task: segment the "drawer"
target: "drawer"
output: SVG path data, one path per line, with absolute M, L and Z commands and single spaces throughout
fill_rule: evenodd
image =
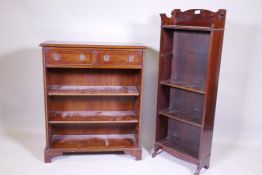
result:
M 70 50 L 64 49 L 51 49 L 46 52 L 46 63 L 52 65 L 61 65 L 68 64 L 77 65 L 88 64 L 92 64 L 93 62 L 93 54 L 91 51 L 84 49 L 75 49 Z
M 140 65 L 142 64 L 142 60 L 143 52 L 139 50 L 116 50 L 105 50 L 101 51 L 98 51 L 98 64 L 103 65 Z

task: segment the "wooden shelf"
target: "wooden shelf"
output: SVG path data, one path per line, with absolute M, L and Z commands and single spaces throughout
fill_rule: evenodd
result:
M 136 86 L 67 86 L 53 85 L 49 87 L 48 91 L 48 95 L 51 96 L 139 96 L 139 92 Z
M 192 125 L 199 127 L 202 127 L 200 118 L 197 117 L 193 115 L 186 114 L 176 110 L 167 109 L 163 109 L 165 110 L 162 110 L 158 112 L 159 114 L 173 119 L 178 121 Z
M 46 67 L 47 68 L 78 68 L 85 69 L 83 68 L 94 69 L 142 69 L 142 66 L 140 65 L 92 65 L 74 64 L 76 65 L 72 64 L 68 65 L 69 64 L 59 64 L 55 65 L 51 64 L 47 64 Z
M 161 81 L 160 84 L 168 86 L 177 88 L 189 91 L 198 93 L 203 94 L 205 94 L 205 86 L 204 88 L 201 84 L 191 83 L 183 81 L 171 80 L 171 79 L 169 80 Z
M 204 31 L 208 32 L 210 31 L 214 31 L 225 30 L 222 28 L 213 28 L 209 27 L 197 26 L 193 26 L 177 25 L 162 25 L 161 27 L 164 29 L 168 29 L 179 30 L 183 30 L 198 31 Z
M 120 134 L 104 135 L 100 134 L 102 135 L 53 135 L 52 138 L 51 144 L 51 148 L 63 148 L 80 149 L 93 150 L 91 149 L 98 150 L 105 150 L 115 148 L 132 148 L 137 147 L 136 139 L 134 134 Z
M 138 123 L 138 120 L 136 116 L 134 111 L 53 111 L 48 115 L 50 116 L 49 121 L 50 124 L 69 124 L 96 123 Z
M 167 151 L 168 150 L 179 157 L 180 156 L 182 156 L 188 159 L 195 161 L 198 159 L 198 153 L 192 149 L 191 150 L 190 145 L 186 145 L 184 144 L 178 139 L 174 137 L 168 137 L 156 142 L 156 144 L 163 148 L 162 149 Z

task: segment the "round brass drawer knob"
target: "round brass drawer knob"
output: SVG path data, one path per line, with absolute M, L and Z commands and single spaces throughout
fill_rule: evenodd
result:
M 55 61 L 59 61 L 60 59 L 60 55 L 58 54 L 53 54 L 53 60 Z
M 103 59 L 106 63 L 107 62 L 110 60 L 110 56 L 108 55 L 104 55 Z
M 85 61 L 86 59 L 86 58 L 84 54 L 81 54 L 79 57 L 80 61 Z
M 128 61 L 130 62 L 134 62 L 135 60 L 135 56 L 132 55 L 128 57 Z

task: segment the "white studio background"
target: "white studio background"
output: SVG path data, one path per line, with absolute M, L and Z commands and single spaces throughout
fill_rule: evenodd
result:
M 178 8 L 184 10 L 192 8 L 201 8 L 215 11 L 220 8 L 227 9 L 226 29 L 225 33 L 220 76 L 214 135 L 214 141 L 229 142 L 235 145 L 241 144 L 262 145 L 261 135 L 262 131 L 261 101 L 262 97 L 262 71 L 261 67 L 262 63 L 261 45 L 262 41 L 262 18 L 261 1 L 257 0 L 244 1 L 246 0 L 232 1 L 224 0 L 216 1 L 204 0 L 200 1 L 188 0 L 183 1 L 159 0 L 59 0 L 47 0 L 43 1 L 35 0 L 0 0 L 0 128 L 3 133 L 8 133 L 16 139 L 15 134 L 20 132 L 33 133 L 39 133 L 43 137 L 29 142 L 41 141 L 43 145 L 37 149 L 44 150 L 44 109 L 42 71 L 41 48 L 37 45 L 46 40 L 57 40 L 107 42 L 140 42 L 147 46 L 145 61 L 145 67 L 142 134 L 143 145 L 149 152 L 152 148 L 154 140 L 158 62 L 158 57 L 160 34 L 160 18 L 159 13 L 166 13 L 170 16 L 171 9 Z M 22 138 L 18 138 L 16 143 L 19 144 Z

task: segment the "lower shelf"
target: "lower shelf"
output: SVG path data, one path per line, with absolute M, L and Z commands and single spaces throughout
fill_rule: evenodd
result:
M 121 148 L 132 148 L 137 147 L 137 143 L 136 141 L 135 134 L 114 134 L 110 135 L 54 135 L 52 138 L 51 144 L 51 148 L 66 148 L 90 150 L 94 149 L 99 150 L 103 150 Z
M 194 150 L 189 147 L 189 146 L 182 143 L 178 141 L 179 140 L 173 137 L 168 137 L 166 138 L 156 142 L 156 144 L 165 149 L 167 149 L 174 153 L 175 154 L 179 156 L 183 156 L 183 157 L 187 156 L 188 160 L 189 159 L 197 160 L 198 156 L 198 153 Z
M 53 111 L 49 113 L 49 123 L 52 124 L 63 124 L 70 123 L 68 124 L 79 123 L 138 123 L 138 120 L 136 116 L 135 111 Z
M 181 112 L 177 110 L 173 110 L 168 108 L 166 109 L 160 110 L 158 113 L 166 117 L 173 118 L 171 119 L 177 120 L 181 122 L 185 123 L 199 127 L 202 127 L 201 122 L 201 118 L 191 114 L 191 115 Z

